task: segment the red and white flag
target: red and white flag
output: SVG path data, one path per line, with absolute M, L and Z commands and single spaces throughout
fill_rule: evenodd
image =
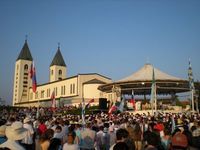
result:
M 117 105 L 116 107 L 115 104 L 113 104 L 109 110 L 108 113 L 111 114 L 118 109 Z
M 85 107 L 85 108 L 89 108 L 90 104 L 94 102 L 94 99 L 91 99 L 87 104 Z
M 37 88 L 37 83 L 36 76 L 36 72 L 34 64 L 34 61 L 31 65 L 30 72 L 30 77 L 32 80 L 32 89 L 34 93 L 36 92 Z

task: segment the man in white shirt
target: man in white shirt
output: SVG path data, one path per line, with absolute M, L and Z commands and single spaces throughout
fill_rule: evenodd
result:
M 31 118 L 27 117 L 24 119 L 24 123 L 23 126 L 26 130 L 27 128 L 27 133 L 25 137 L 22 141 L 22 143 L 25 148 L 25 149 L 30 150 L 34 150 L 33 140 L 33 136 L 34 132 L 33 127 L 31 122 Z
M 91 129 L 91 123 L 87 123 L 86 126 L 86 128 L 82 129 L 81 134 L 81 143 L 80 148 L 84 150 L 94 150 L 94 148 L 96 140 L 96 132 L 92 130 Z

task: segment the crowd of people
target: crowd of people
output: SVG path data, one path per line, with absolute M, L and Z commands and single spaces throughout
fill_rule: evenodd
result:
M 154 115 L 146 114 L 134 114 L 127 112 L 110 114 L 103 112 L 87 115 L 85 115 L 85 121 L 82 121 L 82 115 L 64 114 L 52 114 L 49 108 L 39 108 L 40 115 L 37 117 L 37 108 L 19 108 L 12 111 L 9 111 L 5 109 L 0 110 L 1 115 L 0 120 L 0 149 L 9 150 L 188 150 L 200 150 L 200 113 L 163 113 L 161 112 Z M 69 111 L 72 109 L 70 108 L 64 111 Z

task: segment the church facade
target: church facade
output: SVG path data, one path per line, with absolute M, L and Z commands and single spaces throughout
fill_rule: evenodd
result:
M 36 92 L 32 92 L 32 80 L 30 77 L 30 70 L 33 60 L 28 44 L 26 39 L 23 47 L 16 61 L 15 66 L 14 80 L 13 89 L 13 106 L 38 106 L 51 107 L 51 96 L 54 91 L 57 106 L 75 105 L 78 106 L 82 101 L 84 97 L 86 104 L 89 100 L 94 99 L 94 104 L 97 104 L 99 102 L 99 98 L 107 98 L 107 96 L 97 88 L 101 85 L 107 84 L 113 81 L 109 78 L 104 76 L 97 73 L 80 74 L 74 75 L 76 76 L 67 77 L 67 67 L 61 53 L 59 45 L 55 55 L 50 65 L 49 70 L 49 82 L 44 84 L 37 84 L 37 88 Z

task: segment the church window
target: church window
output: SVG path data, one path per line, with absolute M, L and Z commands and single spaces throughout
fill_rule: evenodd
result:
M 49 89 L 47 89 L 46 96 L 47 97 L 48 97 Z
M 65 87 L 64 85 L 63 93 L 65 96 Z
M 73 95 L 75 92 L 75 84 L 73 84 Z
M 24 70 L 28 70 L 28 65 L 26 63 L 24 66 Z
M 50 97 L 50 94 L 51 92 L 49 88 L 49 92 L 48 97 Z
M 62 75 L 62 70 L 59 70 L 59 75 Z
M 70 94 L 72 94 L 72 84 L 70 84 Z
M 44 98 L 44 95 L 45 91 L 43 89 L 41 92 L 41 98 Z
M 63 86 L 61 86 L 61 95 L 63 95 Z
M 53 75 L 53 70 L 51 70 L 51 75 Z

